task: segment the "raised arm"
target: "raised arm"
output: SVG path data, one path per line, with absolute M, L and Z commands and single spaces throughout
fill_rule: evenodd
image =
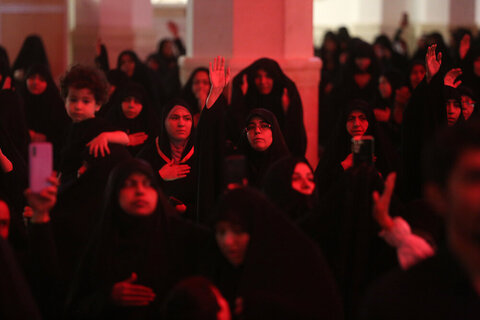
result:
M 89 153 L 97 157 L 99 152 L 103 158 L 106 154 L 110 154 L 110 150 L 108 146 L 109 143 L 114 143 L 124 145 L 128 145 L 130 141 L 128 135 L 123 131 L 111 131 L 107 132 L 103 132 L 89 142 L 87 145 L 89 148 Z
M 211 88 L 210 92 L 207 98 L 206 104 L 206 108 L 210 109 L 223 92 L 224 89 L 227 85 L 230 79 L 230 67 L 225 68 L 225 58 L 221 56 L 216 57 L 218 58 L 214 58 L 214 61 L 209 63 Z

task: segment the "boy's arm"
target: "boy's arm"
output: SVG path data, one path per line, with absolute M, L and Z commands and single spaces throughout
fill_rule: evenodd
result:
M 129 137 L 125 132 L 121 131 L 112 131 L 108 132 L 103 132 L 89 142 L 87 145 L 89 148 L 89 153 L 92 154 L 92 152 L 96 158 L 99 152 L 103 158 L 106 154 L 110 154 L 110 150 L 108 146 L 109 143 L 113 143 L 125 145 L 128 145 L 129 141 Z

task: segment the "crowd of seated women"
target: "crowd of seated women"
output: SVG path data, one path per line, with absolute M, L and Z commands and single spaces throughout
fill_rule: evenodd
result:
M 320 161 L 314 169 L 305 157 L 307 142 L 302 101 L 298 89 L 276 61 L 267 57 L 258 59 L 233 76 L 223 57 L 213 58 L 209 65 L 196 68 L 182 88 L 179 81 L 177 57 L 186 53 L 175 25 L 169 25 L 174 38 L 161 41 L 157 50 L 143 62 L 132 49 L 120 52 L 115 69 L 110 69 L 106 45 L 98 42 L 95 65 L 73 65 L 58 79 L 53 78 L 41 38 L 34 35 L 27 37 L 15 62 L 10 65 L 6 49 L 0 49 L 0 319 L 358 319 L 368 288 L 381 276 L 394 268 L 406 270 L 433 255 L 444 243 L 444 223 L 422 195 L 422 154 L 435 132 L 445 127 L 462 127 L 478 118 L 477 101 L 480 91 L 480 44 L 467 29 L 457 31 L 449 48 L 437 32 L 419 39 L 417 51 L 410 56 L 402 38 L 403 22 L 393 40 L 382 34 L 372 44 L 349 36 L 346 29 L 327 33 L 318 54 L 323 59 L 322 80 L 319 86 L 320 142 Z M 40 192 L 29 189 L 29 143 L 51 142 L 54 171 Z M 372 154 L 367 160 L 356 157 L 355 141 L 371 141 Z

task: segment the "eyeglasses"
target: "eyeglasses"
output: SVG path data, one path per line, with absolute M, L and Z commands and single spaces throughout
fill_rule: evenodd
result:
M 247 126 L 245 129 L 246 132 L 253 132 L 257 129 L 255 128 L 259 128 L 260 132 L 262 132 L 266 130 L 267 129 L 271 129 L 272 126 L 270 124 L 266 123 L 261 123 L 257 126 L 258 125 L 252 123 L 248 125 Z

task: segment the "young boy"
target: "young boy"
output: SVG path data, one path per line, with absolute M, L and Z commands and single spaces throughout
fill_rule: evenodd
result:
M 128 136 L 125 132 L 116 130 L 106 120 L 99 118 L 95 118 L 95 114 L 106 101 L 108 92 L 108 84 L 104 75 L 98 70 L 94 68 L 80 65 L 75 65 L 63 76 L 60 82 L 61 94 L 65 101 L 65 105 L 67 113 L 72 120 L 73 124 L 71 128 L 64 148 L 62 152 L 60 171 L 63 183 L 76 178 L 81 171 L 87 157 L 93 154 L 96 158 L 99 154 L 103 157 L 110 152 L 109 143 L 113 143 L 126 145 L 130 142 Z

